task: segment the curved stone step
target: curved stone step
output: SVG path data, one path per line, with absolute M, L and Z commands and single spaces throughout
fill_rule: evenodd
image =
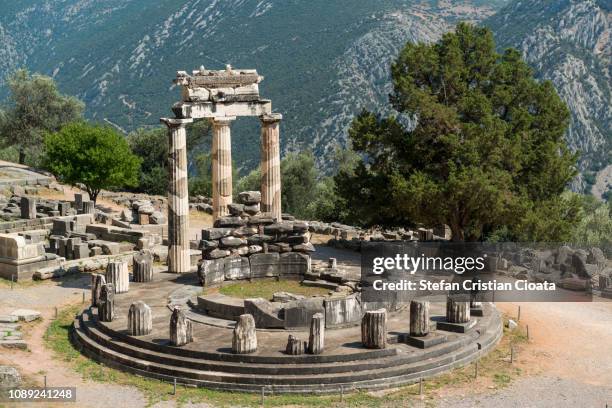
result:
M 394 376 L 389 376 L 379 379 L 342 383 L 327 384 L 279 385 L 270 386 L 266 384 L 262 385 L 218 382 L 212 381 L 205 381 L 182 377 L 178 379 L 178 383 L 220 390 L 250 392 L 260 392 L 262 388 L 275 393 L 294 393 L 317 394 L 336 393 L 342 391 L 347 392 L 359 390 L 372 390 L 404 385 L 416 382 L 421 378 L 429 377 L 458 366 L 466 364 L 478 357 L 478 353 L 472 353 L 443 365 L 439 365 L 422 371 Z M 127 358 L 127 364 L 119 363 L 116 355 L 107 356 L 102 353 L 100 349 L 90 349 L 79 340 L 79 329 L 75 328 L 73 332 L 73 341 L 81 347 L 83 353 L 109 366 L 136 374 L 154 378 L 164 381 L 171 382 L 177 377 L 152 371 L 149 366 L 145 364 L 142 369 L 130 365 L 131 360 Z M 501 337 L 502 333 L 501 322 L 496 329 L 491 330 L 481 344 L 482 350 L 487 350 L 495 345 Z
M 79 325 L 78 319 L 75 323 L 75 331 L 77 340 L 95 356 L 144 371 L 166 376 L 180 378 L 191 381 L 195 380 L 207 383 L 240 384 L 241 389 L 246 385 L 259 387 L 267 385 L 278 386 L 295 386 L 300 387 L 319 384 L 347 384 L 375 380 L 383 380 L 387 378 L 408 375 L 435 369 L 438 367 L 450 365 L 465 358 L 478 353 L 478 346 L 472 343 L 455 353 L 451 353 L 443 356 L 407 364 L 401 364 L 389 368 L 358 371 L 347 374 L 297 375 L 267 376 L 248 374 L 237 374 L 214 371 L 204 371 L 167 365 L 136 358 L 111 350 L 97 343 L 93 339 L 89 338 Z
M 265 375 L 327 374 L 378 369 L 411 363 L 429 358 L 433 358 L 457 350 L 465 344 L 461 341 L 455 341 L 437 349 L 417 355 L 409 355 L 381 357 L 370 360 L 358 360 L 345 362 L 325 363 L 285 364 L 281 365 L 273 364 L 251 364 L 211 361 L 186 357 L 178 357 L 168 353 L 162 353 L 141 348 L 111 337 L 99 331 L 93 323 L 82 319 L 79 323 L 82 330 L 97 343 L 117 352 L 145 360 L 179 367 L 196 369 L 205 371 L 210 370 L 231 373 L 247 373 Z

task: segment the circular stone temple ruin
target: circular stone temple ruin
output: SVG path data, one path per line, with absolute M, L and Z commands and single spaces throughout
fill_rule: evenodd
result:
M 281 214 L 279 129 L 280 115 L 272 112 L 270 101 L 259 97 L 258 85 L 262 79 L 255 70 L 228 69 L 221 71 L 197 70 L 191 75 L 180 71 L 175 82 L 182 87 L 182 100 L 173 106 L 174 118 L 161 120 L 169 127 L 168 267 L 157 266 L 146 248 L 129 260 L 108 261 L 105 273 L 92 275 L 91 305 L 75 318 L 72 340 L 84 355 L 114 368 L 168 382 L 228 391 L 318 394 L 383 389 L 412 383 L 471 362 L 496 345 L 502 335 L 502 319 L 493 305 L 450 298 L 432 302 L 417 298 L 404 305 L 362 302 L 359 268 L 331 260 L 313 260 L 314 247 L 310 241 L 311 224 Z M 202 230 L 202 239 L 196 242 L 188 240 L 188 212 L 186 124 L 195 119 L 209 119 L 213 125 L 213 227 Z M 237 203 L 232 203 L 230 124 L 238 116 L 258 116 L 261 120 L 261 191 L 239 193 Z M 221 294 L 216 290 L 226 284 L 259 281 L 291 280 L 328 290 L 326 295 L 307 297 L 284 292 L 275 293 L 272 299 L 243 299 Z M 202 251 L 196 272 L 189 259 L 195 247 Z

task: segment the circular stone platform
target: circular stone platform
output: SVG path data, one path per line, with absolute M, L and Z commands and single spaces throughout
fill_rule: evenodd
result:
M 109 323 L 98 321 L 96 308 L 87 308 L 75 319 L 72 334 L 73 343 L 87 356 L 106 365 L 135 374 L 181 384 L 231 391 L 258 392 L 265 388 L 266 392 L 283 393 L 318 394 L 380 389 L 406 385 L 468 363 L 480 357 L 499 341 L 503 331 L 501 317 L 492 304 L 483 305 L 483 317 L 471 317 L 475 324 L 464 333 L 456 333 L 439 329 L 435 332 L 446 340 L 423 349 L 407 344 L 406 337 L 409 319 L 407 311 L 390 313 L 388 319 L 388 346 L 377 351 L 362 347 L 359 326 L 325 330 L 325 351 L 321 354 L 292 356 L 284 353 L 289 333 L 303 340 L 309 340 L 307 331 L 257 330 L 259 349 L 254 354 L 238 355 L 231 353 L 233 322 L 191 312 L 186 313 L 193 323 L 194 342 L 179 348 L 169 344 L 169 324 L 172 307 L 177 304 L 188 305 L 202 289 L 198 284 L 195 274 L 176 275 L 156 272 L 154 281 L 147 283 L 130 283 L 130 292 L 115 296 L 115 320 Z M 130 304 L 141 300 L 151 307 L 153 316 L 153 331 L 149 336 L 133 337 L 127 334 L 127 317 Z M 445 303 L 431 303 L 432 325 L 444 315 Z

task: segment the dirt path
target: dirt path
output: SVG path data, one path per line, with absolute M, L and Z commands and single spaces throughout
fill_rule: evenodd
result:
M 498 304 L 498 308 L 512 316 L 517 316 L 517 307 L 521 306 L 521 324 L 529 325 L 531 340 L 518 357 L 517 367 L 522 369 L 524 376 L 504 390 L 490 391 L 485 384 L 442 390 L 432 405 L 442 407 L 591 407 L 605 407 L 606 402 L 612 407 L 612 302 L 595 303 L 508 303 Z M 144 395 L 135 388 L 85 381 L 68 365 L 53 358 L 43 341 L 43 335 L 55 312 L 55 306 L 61 307 L 81 302 L 83 291 L 89 299 L 88 288 L 89 277 L 67 278 L 60 282 L 47 282 L 28 285 L 19 289 L 0 288 L 0 315 L 16 308 L 29 308 L 41 311 L 43 315 L 43 322 L 27 326 L 25 330 L 30 352 L 0 350 L 0 364 L 15 365 L 28 380 L 41 385 L 46 374 L 48 385 L 72 385 L 78 387 L 78 407 L 91 407 L 128 406 L 134 408 L 147 406 Z M 327 250 L 320 254 L 324 258 L 334 256 L 351 264 L 354 258 L 337 250 Z M 158 408 L 175 406 L 173 402 L 164 402 L 154 406 Z M 193 407 L 208 407 L 204 403 Z M 42 407 L 38 402 L 32 407 Z

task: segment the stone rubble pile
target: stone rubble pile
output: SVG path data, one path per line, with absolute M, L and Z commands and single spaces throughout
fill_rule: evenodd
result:
M 22 322 L 28 323 L 37 320 L 41 318 L 41 313 L 34 310 L 20 309 L 12 312 L 8 315 L 0 315 L 0 348 L 27 350 L 28 347 L 26 342 L 23 338 L 23 333 L 21 330 Z
M 612 267 L 607 266 L 609 262 L 605 254 L 600 248 L 594 247 L 586 249 L 576 248 L 564 245 L 559 247 L 540 250 L 525 248 L 511 248 L 507 247 L 489 257 L 491 270 L 519 279 L 527 279 L 538 282 L 553 282 L 566 289 L 583 291 L 591 288 L 600 286 L 601 278 L 612 277 Z
M 224 279 L 245 279 L 256 277 L 287 275 L 301 275 L 310 272 L 310 258 L 307 254 L 315 250 L 310 241 L 309 225 L 305 222 L 286 219 L 277 222 L 270 214 L 260 212 L 261 193 L 252 191 L 238 194 L 238 203 L 229 205 L 230 216 L 218 218 L 214 223 L 214 227 L 202 230 L 202 238 L 198 246 L 202 251 L 202 260 L 199 264 L 198 273 L 203 284 L 208 285 L 220 282 Z

